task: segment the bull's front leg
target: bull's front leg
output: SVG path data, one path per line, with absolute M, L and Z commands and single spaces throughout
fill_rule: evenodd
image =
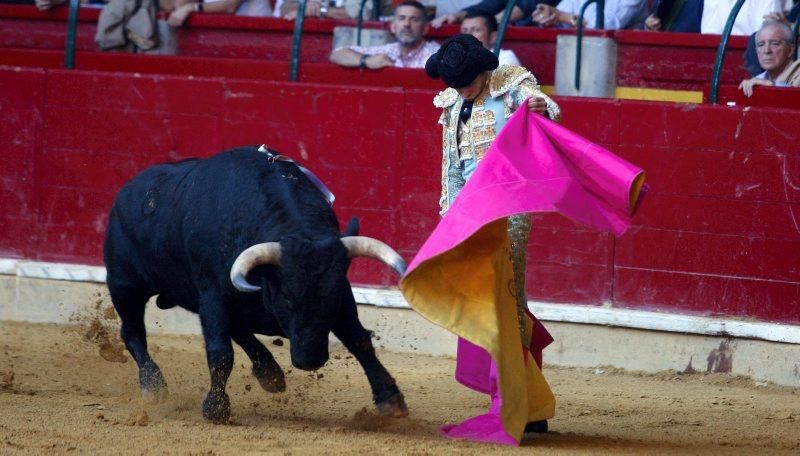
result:
M 236 328 L 233 333 L 233 339 L 245 352 L 252 361 L 252 372 L 263 389 L 268 392 L 284 392 L 286 388 L 285 374 L 272 355 L 256 337 L 246 329 Z
M 336 336 L 354 356 L 364 369 L 370 385 L 378 412 L 382 415 L 396 417 L 404 417 L 408 415 L 408 409 L 403 396 L 396 384 L 394 379 L 377 358 L 371 339 L 371 333 L 362 326 L 358 318 L 355 302 L 344 305 L 343 312 L 333 330 Z
M 201 299 L 199 312 L 203 334 L 206 346 L 206 351 L 211 383 L 210 389 L 202 404 L 202 414 L 205 419 L 217 423 L 227 422 L 230 416 L 230 401 L 226 391 L 226 384 L 232 370 L 234 358 L 230 332 L 230 323 L 225 306 L 216 293 L 205 293 Z

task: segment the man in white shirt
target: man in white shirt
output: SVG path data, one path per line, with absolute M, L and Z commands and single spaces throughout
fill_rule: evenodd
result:
M 759 85 L 781 87 L 790 87 L 795 82 L 800 83 L 800 81 L 793 81 L 789 74 L 783 73 L 797 73 L 787 70 L 791 66 L 797 66 L 797 64 L 792 65 L 792 57 L 795 49 L 794 36 L 790 27 L 779 21 L 765 21 L 761 28 L 756 34 L 755 40 L 758 59 L 760 66 L 766 70 L 752 78 L 742 81 L 739 87 L 748 98 L 752 96 L 754 86 Z
M 469 12 L 464 18 L 461 24 L 460 34 L 470 34 L 479 40 L 485 48 L 491 50 L 496 42 L 498 25 L 496 18 L 492 15 L 481 11 Z M 513 65 L 520 66 L 522 65 L 513 51 L 501 49 L 498 57 L 499 65 Z
M 764 16 L 774 13 L 784 13 L 792 8 L 792 0 L 749 0 L 744 2 L 734 23 L 731 34 L 748 36 L 759 30 L 764 20 Z M 701 28 L 701 34 L 722 34 L 725 25 L 736 0 L 704 0 Z

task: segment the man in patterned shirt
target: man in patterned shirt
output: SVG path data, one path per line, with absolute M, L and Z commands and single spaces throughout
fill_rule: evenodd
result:
M 424 6 L 416 0 L 405 0 L 397 6 L 390 28 L 397 42 L 384 45 L 366 47 L 352 46 L 335 50 L 330 57 L 331 62 L 341 66 L 366 68 L 375 70 L 386 67 L 415 68 L 424 68 L 427 59 L 439 49 L 439 44 L 433 41 L 424 40 L 424 36 L 428 29 L 427 19 Z

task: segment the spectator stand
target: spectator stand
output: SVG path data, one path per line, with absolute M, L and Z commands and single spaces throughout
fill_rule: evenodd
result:
M 708 83 L 719 38 L 715 36 L 621 30 L 613 32 L 585 31 L 586 36 L 613 36 L 619 45 L 619 62 L 617 72 L 617 97 L 622 98 L 639 98 L 701 103 L 703 87 Z M 192 15 L 184 27 L 176 29 L 176 55 L 189 57 L 228 58 L 290 63 L 294 24 L 283 19 L 210 15 Z M 63 50 L 66 37 L 67 8 L 58 8 L 45 12 L 38 11 L 33 6 L 0 4 L 0 26 L 5 30 L 0 39 L 0 47 Z M 576 32 L 528 27 L 509 27 L 504 34 L 504 45 L 515 52 L 524 64 L 532 69 L 546 89 L 554 83 L 555 43 L 558 35 Z M 302 63 L 326 63 L 331 49 L 333 28 L 338 25 L 355 26 L 355 21 L 322 20 L 308 17 L 303 26 L 303 46 Z M 79 25 L 75 41 L 77 51 L 95 51 L 93 39 L 98 10 L 82 7 L 78 12 Z M 721 83 L 737 85 L 741 78 L 742 56 L 734 52 L 720 76 Z M 456 26 L 445 26 L 430 33 L 428 38 L 441 39 L 459 32 Z M 729 49 L 744 49 L 747 41 L 742 37 L 730 37 Z M 386 24 L 365 20 L 364 28 L 382 28 Z

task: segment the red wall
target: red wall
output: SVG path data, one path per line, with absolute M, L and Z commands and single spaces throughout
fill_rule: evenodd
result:
M 266 143 L 310 167 L 337 194 L 336 210 L 343 222 L 352 214 L 362 218 L 362 233 L 388 241 L 409 261 L 437 221 L 440 168 L 440 134 L 435 123 L 438 115 L 431 102 L 433 91 L 281 82 L 0 67 L 0 113 L 0 144 L 4 157 L 0 172 L 0 257 L 100 264 L 104 228 L 114 192 L 139 170 L 153 163 L 191 156 L 206 156 L 237 145 Z M 800 323 L 800 147 L 795 110 L 560 98 L 565 125 L 647 169 L 652 189 L 630 231 L 618 240 L 553 215 L 537 216 L 529 250 L 529 296 L 537 300 L 660 310 Z M 351 276 L 356 283 L 391 284 L 396 280 L 385 268 L 367 260 L 358 262 Z

